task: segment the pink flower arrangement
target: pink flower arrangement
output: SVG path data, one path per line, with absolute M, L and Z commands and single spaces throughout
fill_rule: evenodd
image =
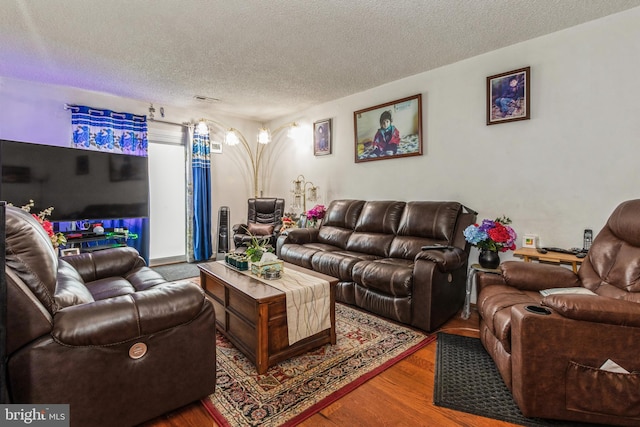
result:
M 316 205 L 311 209 L 307 211 L 305 215 L 307 219 L 315 222 L 315 221 L 323 219 L 325 215 L 326 211 L 326 209 L 324 205 Z

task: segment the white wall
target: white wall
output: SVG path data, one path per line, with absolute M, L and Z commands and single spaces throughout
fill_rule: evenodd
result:
M 611 212 L 622 200 L 640 197 L 638 166 L 640 125 L 640 80 L 634 76 L 640 64 L 640 7 L 629 11 L 384 85 L 371 90 L 311 108 L 299 115 L 283 118 L 282 122 L 297 120 L 307 124 L 326 118 L 333 118 L 333 155 L 313 157 L 310 145 L 290 144 L 279 159 L 273 173 L 273 193 L 288 194 L 291 180 L 300 173 L 321 186 L 327 200 L 342 198 L 418 200 L 457 200 L 478 211 L 480 219 L 508 215 L 519 235 L 536 232 L 545 246 L 582 247 L 583 228 L 600 230 Z M 354 111 L 413 95 L 422 93 L 424 156 L 358 163 L 354 162 Z M 526 66 L 531 66 L 531 120 L 486 126 L 486 77 Z
M 635 77 L 640 61 L 640 7 L 629 11 L 433 70 L 318 106 L 271 123 L 272 129 L 295 119 L 307 129 L 306 135 L 294 141 L 284 139 L 284 132 L 276 134 L 274 144 L 264 153 L 267 161 L 261 186 L 265 196 L 285 197 L 289 205 L 291 182 L 300 173 L 319 186 L 324 203 L 336 198 L 419 200 L 457 200 L 480 212 L 478 219 L 509 215 L 518 234 L 540 233 L 542 245 L 566 247 L 581 246 L 583 228 L 600 229 L 618 202 L 639 196 L 637 165 L 640 129 L 640 80 Z M 149 104 L 97 93 L 0 78 L 0 138 L 66 145 L 71 131 L 68 112 L 62 108 L 64 103 L 76 103 L 146 115 Z M 410 96 L 422 93 L 424 156 L 354 164 L 353 111 Z M 485 126 L 486 76 L 527 66 L 531 66 L 531 120 Z M 218 209 L 223 205 L 231 207 L 231 225 L 246 219 L 246 199 L 254 194 L 241 147 L 224 147 L 224 153 L 212 157 L 214 248 Z M 230 117 L 213 117 L 203 112 L 178 110 L 165 105 L 167 120 L 179 122 L 209 117 L 241 130 L 252 144 L 259 124 Z M 333 120 L 333 155 L 314 157 L 310 138 L 312 122 L 328 118 Z M 46 119 L 46 126 L 33 126 L 35 116 Z

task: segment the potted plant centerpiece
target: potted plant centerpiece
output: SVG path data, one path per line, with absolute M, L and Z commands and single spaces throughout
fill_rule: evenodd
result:
M 467 242 L 475 246 L 480 250 L 479 263 L 482 267 L 494 269 L 498 267 L 500 263 L 498 252 L 504 252 L 517 249 L 515 243 L 518 234 L 508 225 L 512 223 L 508 217 L 503 216 L 494 220 L 484 219 L 481 224 L 474 224 L 467 227 L 463 233 Z
M 245 251 L 245 255 L 248 257 L 251 262 L 258 262 L 261 258 L 264 253 L 269 252 L 274 252 L 274 248 L 270 243 L 270 236 L 265 236 L 263 237 L 259 236 L 251 235 L 251 241 L 249 245 Z

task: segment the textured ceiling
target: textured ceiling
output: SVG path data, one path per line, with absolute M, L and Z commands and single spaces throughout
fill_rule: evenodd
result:
M 46 1 L 2 0 L 0 6 L 0 76 L 75 87 L 154 103 L 233 115 L 258 121 L 266 121 L 396 80 L 640 5 L 640 0 L 326 0 L 50 0 Z M 195 94 L 220 100 L 206 104 L 193 99 Z

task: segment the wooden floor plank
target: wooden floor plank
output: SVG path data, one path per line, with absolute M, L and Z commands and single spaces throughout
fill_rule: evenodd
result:
M 299 425 L 306 427 L 327 427 L 365 425 L 388 426 L 442 426 L 507 427 L 516 425 L 435 406 L 433 402 L 433 389 L 436 352 L 436 343 L 433 342 L 404 359 L 306 420 Z M 194 403 L 143 424 L 144 427 L 201 427 L 218 426 L 199 402 Z M 439 330 L 449 333 L 474 337 L 478 337 L 478 316 L 476 311 L 472 309 L 472 316 L 467 320 L 461 319 L 459 313 L 451 319 Z

